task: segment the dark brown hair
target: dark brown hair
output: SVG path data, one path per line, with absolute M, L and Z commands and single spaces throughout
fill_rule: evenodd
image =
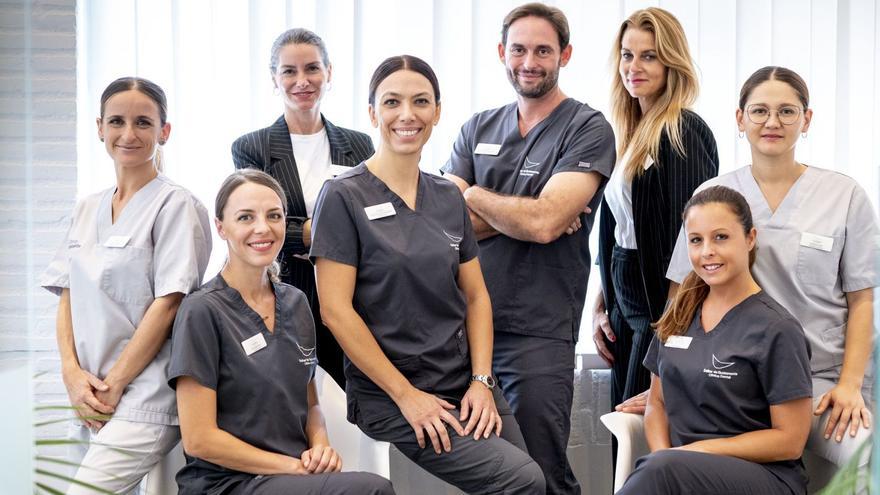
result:
M 100 101 L 100 116 L 103 120 L 107 101 L 113 96 L 118 93 L 131 90 L 136 90 L 149 97 L 157 106 L 161 125 L 164 126 L 167 121 L 167 99 L 165 94 L 161 87 L 149 80 L 138 77 L 123 77 L 115 80 L 107 86 L 102 94 Z
M 501 37 L 502 45 L 506 46 L 508 32 L 511 25 L 518 20 L 527 17 L 537 17 L 547 20 L 554 28 L 557 33 L 560 47 L 560 50 L 564 50 L 569 44 L 570 40 L 570 31 L 568 22 L 566 16 L 560 9 L 540 3 L 535 2 L 522 5 L 515 8 L 505 16 L 502 26 Z
M 660 319 L 654 325 L 659 340 L 664 343 L 669 336 L 685 334 L 694 317 L 697 309 L 703 302 L 709 293 L 709 287 L 694 271 L 690 271 L 682 283 L 671 303 Z M 712 203 L 724 204 L 736 216 L 746 235 L 751 231 L 754 226 L 750 208 L 747 201 L 739 192 L 724 186 L 712 186 L 697 193 L 689 200 L 683 211 L 682 217 L 685 221 L 691 208 Z M 754 263 L 755 255 L 754 247 L 749 253 L 749 267 Z
M 745 105 L 749 97 L 754 89 L 761 84 L 769 80 L 777 80 L 786 83 L 796 92 L 804 110 L 809 109 L 809 91 L 805 82 L 802 77 L 790 69 L 778 66 L 766 66 L 756 71 L 746 80 L 741 89 L 739 100 L 739 110 L 745 110 Z
M 378 86 L 385 79 L 395 72 L 402 70 L 410 70 L 418 73 L 424 76 L 431 84 L 434 94 L 435 104 L 440 104 L 440 90 L 438 80 L 433 70 L 428 63 L 417 57 L 410 55 L 400 55 L 387 58 L 376 68 L 371 78 L 369 85 L 368 101 L 370 105 L 375 105 L 375 97 Z

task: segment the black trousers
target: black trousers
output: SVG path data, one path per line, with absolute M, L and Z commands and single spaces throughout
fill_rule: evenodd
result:
M 606 342 L 614 357 L 612 369 L 612 407 L 623 401 L 648 389 L 650 385 L 650 372 L 642 364 L 654 334 L 651 324 L 650 314 L 638 257 L 638 251 L 621 248 L 615 245 L 612 252 L 611 272 L 615 301 L 613 307 L 607 308 L 609 315 L 609 321 L 616 338 L 616 342 Z

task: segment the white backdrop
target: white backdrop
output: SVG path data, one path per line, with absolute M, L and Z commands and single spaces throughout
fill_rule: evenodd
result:
M 229 146 L 238 135 L 271 124 L 281 113 L 281 102 L 273 93 L 267 64 L 271 42 L 288 27 L 305 27 L 316 31 L 326 41 L 333 66 L 333 84 L 322 105 L 323 114 L 336 124 L 374 134 L 367 117 L 367 85 L 373 69 L 385 57 L 406 52 L 430 61 L 440 79 L 443 115 L 422 158 L 422 169 L 436 171 L 446 160 L 460 125 L 474 112 L 508 103 L 514 96 L 497 56 L 501 19 L 519 0 L 396 0 L 81 0 L 78 5 L 78 126 L 79 196 L 113 184 L 113 168 L 94 131 L 100 93 L 111 80 L 124 75 L 140 75 L 159 83 L 168 93 L 172 136 L 165 148 L 166 174 L 195 192 L 211 210 L 215 188 L 233 168 Z M 876 201 L 880 158 L 880 2 L 876 0 L 721 0 L 605 1 L 565 0 L 547 2 L 561 8 L 569 18 L 574 57 L 559 79 L 565 93 L 606 112 L 612 71 L 608 62 L 616 30 L 623 19 L 635 9 L 657 4 L 677 16 L 685 28 L 701 77 L 701 94 L 695 108 L 712 127 L 718 142 L 722 173 L 748 162 L 748 145 L 737 137 L 734 117 L 740 84 L 756 69 L 769 64 L 791 67 L 807 80 L 815 113 L 809 136 L 798 145 L 798 160 L 843 172 L 859 180 Z M 222 259 L 224 248 L 215 243 L 214 270 Z M 590 285 L 593 292 L 598 276 L 593 276 Z

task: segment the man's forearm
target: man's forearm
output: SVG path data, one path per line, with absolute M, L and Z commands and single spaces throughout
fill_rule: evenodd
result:
M 465 197 L 468 207 L 478 215 L 491 228 L 510 237 L 524 241 L 542 243 L 552 242 L 564 231 L 564 227 L 557 233 L 553 227 L 546 224 L 540 211 L 540 199 L 526 197 L 502 195 L 475 185 L 465 192 Z

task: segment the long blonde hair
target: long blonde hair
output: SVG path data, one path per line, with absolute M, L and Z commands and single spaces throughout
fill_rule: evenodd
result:
M 611 98 L 612 114 L 617 136 L 618 161 L 630 150 L 629 162 L 617 164 L 625 167 L 624 172 L 628 181 L 644 174 L 643 164 L 648 157 L 658 157 L 662 132 L 666 132 L 675 151 L 684 157 L 685 153 L 681 137 L 680 120 L 682 111 L 690 107 L 696 99 L 699 91 L 699 84 L 684 31 L 678 20 L 668 11 L 654 7 L 636 11 L 621 24 L 612 56 L 614 73 Z M 632 28 L 645 30 L 654 34 L 658 60 L 667 68 L 666 84 L 663 92 L 649 111 L 643 116 L 637 99 L 632 97 L 625 88 L 619 72 L 622 40 L 626 30 Z

